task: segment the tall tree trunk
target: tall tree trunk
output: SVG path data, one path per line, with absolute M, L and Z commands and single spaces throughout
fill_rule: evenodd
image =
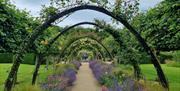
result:
M 45 68 L 47 72 L 49 69 L 49 60 L 46 60 L 46 65 Z M 53 58 L 53 60 L 54 60 L 54 59 Z
M 132 65 L 133 65 L 134 71 L 134 75 L 137 80 L 139 80 L 141 77 L 141 70 L 138 64 L 135 60 L 132 61 L 134 61 Z
M 36 82 L 37 77 L 39 69 L 41 64 L 44 60 L 44 56 L 42 54 L 38 54 L 37 57 L 37 62 L 33 75 L 32 80 L 32 84 L 33 86 Z
M 13 65 L 7 79 L 6 79 L 4 91 L 11 91 L 12 88 L 16 80 L 17 76 L 17 72 L 19 68 L 20 64 L 23 60 L 24 55 L 22 54 L 24 53 L 20 53 L 16 55 L 16 59 L 14 60 Z
M 14 84 L 14 87 L 17 82 L 17 71 L 14 77 L 13 86 Z M 16 56 L 16 54 L 13 54 L 13 63 L 14 63 Z

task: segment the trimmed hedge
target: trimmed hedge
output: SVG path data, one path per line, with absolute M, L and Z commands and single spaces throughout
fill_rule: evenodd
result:
M 13 55 L 12 53 L 0 53 L 0 63 L 12 63 Z
M 0 53 L 0 63 L 12 63 L 13 61 L 13 54 L 11 53 Z M 27 53 L 29 54 L 25 54 L 24 61 L 21 63 L 26 64 L 30 64 L 34 65 L 35 63 L 34 56 L 36 56 L 32 53 Z

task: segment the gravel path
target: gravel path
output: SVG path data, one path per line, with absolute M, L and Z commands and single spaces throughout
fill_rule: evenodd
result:
M 100 85 L 98 83 L 96 79 L 95 79 L 93 74 L 90 68 L 89 69 L 89 64 L 87 63 L 82 63 L 82 65 L 79 70 L 77 75 L 77 79 L 74 84 L 71 88 L 71 90 L 69 91 L 101 91 Z

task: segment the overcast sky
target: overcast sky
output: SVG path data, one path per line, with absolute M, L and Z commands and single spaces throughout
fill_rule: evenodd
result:
M 93 18 L 101 19 L 105 20 L 105 21 L 110 23 L 111 22 L 111 18 L 108 16 L 104 14 L 100 13 L 96 11 L 88 10 L 80 10 L 82 11 L 78 11 L 74 13 L 67 18 L 62 22 L 57 25 L 61 26 L 72 25 L 76 23 L 78 23 L 84 21 L 92 21 L 95 19 Z M 39 16 L 39 13 L 41 9 L 41 5 L 48 5 L 50 0 L 11 0 L 17 7 L 18 8 L 22 9 L 26 9 L 31 12 L 29 13 L 33 16 Z M 140 0 L 140 10 L 143 11 L 144 11 L 155 6 L 157 4 L 163 0 Z

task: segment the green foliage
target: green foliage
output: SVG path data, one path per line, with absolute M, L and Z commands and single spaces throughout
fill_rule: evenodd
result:
M 51 0 L 51 4 L 50 7 L 54 7 L 59 9 L 59 11 L 63 11 L 64 9 L 71 8 L 77 6 L 88 4 L 89 5 L 95 5 L 101 7 L 102 7 L 112 12 L 113 12 L 114 15 L 121 16 L 127 20 L 132 20 L 132 16 L 133 17 L 138 14 L 139 8 L 139 0 L 129 0 L 131 1 L 125 0 L 116 0 L 112 1 L 106 0 Z
M 29 64 L 34 65 L 35 63 L 35 55 L 32 53 L 28 53 L 27 55 L 26 53 L 23 59 L 25 60 L 21 63 L 25 64 Z
M 180 67 L 180 62 L 173 61 L 169 61 L 165 63 L 167 64 L 166 65 L 170 67 Z
M 158 56 L 160 64 L 161 63 L 165 63 L 166 60 L 169 60 L 173 58 L 172 55 L 168 55 L 160 53 Z
M 159 59 L 161 63 L 165 63 L 167 61 L 173 61 L 180 62 L 179 60 L 180 56 L 180 51 L 179 50 L 177 51 L 164 52 L 160 52 L 158 56 Z
M 13 55 L 15 57 L 13 53 L 0 53 L 0 63 L 12 63 L 13 61 Z M 34 56 L 36 56 L 32 53 L 27 53 L 29 54 L 25 54 L 24 61 L 21 63 L 26 64 L 30 64 L 34 65 L 35 63 Z
M 112 79 L 113 79 L 113 76 L 109 75 L 103 75 L 100 80 L 101 82 L 100 83 L 105 86 L 107 87 L 111 87 L 114 82 Z
M 55 66 L 56 70 L 55 70 L 54 74 L 60 74 L 64 73 L 67 69 L 72 69 L 76 70 L 75 66 L 72 64 L 56 64 Z
M 126 19 L 126 20 L 131 21 L 134 16 L 136 16 L 139 11 L 139 6 L 138 8 L 139 4 L 139 0 L 130 0 L 132 1 L 124 0 L 115 0 L 114 6 L 112 10 L 114 11 L 112 12 L 118 16 L 121 16 Z
M 151 9 L 144 13 L 142 13 L 134 18 L 133 22 L 132 23 L 134 26 L 141 34 L 146 40 L 152 48 L 155 48 L 155 50 L 164 51 L 168 51 L 179 50 L 180 48 L 180 31 L 179 33 L 180 27 L 179 19 L 180 13 L 178 1 L 171 1 L 165 0 L 163 1 L 155 7 Z
M 0 53 L 0 63 L 12 63 L 13 58 L 13 54 L 11 53 Z
M 172 55 L 173 57 L 173 59 L 171 60 L 178 62 L 180 62 L 180 51 L 173 51 Z
M 101 55 L 103 52 L 103 55 L 107 55 L 108 58 L 109 56 L 106 52 L 105 48 L 100 44 L 104 44 L 102 43 L 101 42 L 105 36 L 110 36 L 105 33 L 96 31 L 97 30 L 86 28 L 79 27 L 75 28 L 68 32 L 62 37 L 57 41 L 64 41 L 59 45 L 63 45 L 60 47 L 62 48 L 61 55 L 63 57 L 67 56 L 69 57 L 68 55 L 76 57 L 79 51 L 77 50 L 84 50 L 93 52 L 93 55 L 94 57 L 97 52 L 101 52 Z M 101 37 L 98 36 L 103 36 Z
M 35 19 L 29 15 L 29 13 L 24 10 L 20 10 L 18 9 L 13 5 L 8 1 L 10 0 L 1 0 L 0 5 L 0 52 L 17 52 L 18 47 L 24 40 L 25 42 L 24 38 L 28 35 L 31 34 L 32 30 L 39 24 L 38 19 L 37 20 L 33 20 Z
M 44 33 L 37 38 L 39 39 L 36 39 L 34 43 L 35 43 L 34 47 L 35 47 L 34 51 L 37 53 L 53 53 L 51 54 L 55 53 L 58 53 L 59 49 L 58 41 L 59 42 L 58 40 L 56 43 L 56 45 L 51 45 L 53 44 L 49 45 L 49 44 L 52 38 L 53 39 L 58 33 L 59 35 L 59 31 L 62 29 L 58 26 L 52 25 L 54 26 L 50 26 L 47 30 L 46 28 L 46 31 L 42 32 Z
M 57 12 L 58 9 L 54 7 L 50 6 L 51 7 L 47 7 L 44 5 L 43 4 L 42 9 L 40 14 L 41 18 L 41 21 L 43 21 L 47 20 L 52 16 L 58 13 Z

